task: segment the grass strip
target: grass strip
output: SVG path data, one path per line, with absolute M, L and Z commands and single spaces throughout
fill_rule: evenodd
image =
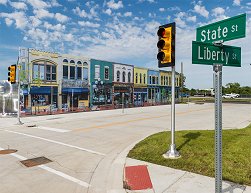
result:
M 194 131 L 176 131 L 176 146 L 182 157 L 178 159 L 165 159 L 162 155 L 169 149 L 170 143 L 170 132 L 161 132 L 150 136 L 140 142 L 129 152 L 128 157 L 160 165 L 183 170 L 207 176 L 214 177 L 214 172 L 215 168 L 214 163 L 215 150 L 214 145 L 214 131 L 205 131 L 198 130 Z M 251 186 L 251 125 L 243 129 L 223 130 L 222 134 L 223 138 L 222 148 L 223 158 L 222 162 L 223 174 L 223 179 L 229 181 L 240 184 L 243 184 Z

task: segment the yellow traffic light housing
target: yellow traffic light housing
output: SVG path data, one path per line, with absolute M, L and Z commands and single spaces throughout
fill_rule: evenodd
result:
M 158 66 L 159 68 L 163 67 L 167 67 L 174 66 L 175 64 L 175 23 L 171 23 L 159 27 L 157 34 L 159 38 L 159 40 L 157 44 L 158 50 L 157 58 L 158 60 Z
M 8 67 L 8 72 L 9 70 L 8 75 L 8 80 L 11 84 L 15 84 L 16 82 L 16 65 L 12 65 Z

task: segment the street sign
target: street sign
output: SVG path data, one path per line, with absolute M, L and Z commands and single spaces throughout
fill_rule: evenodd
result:
M 241 67 L 241 48 L 239 47 L 229 46 L 223 45 L 222 47 L 218 46 L 214 46 L 213 44 L 193 41 L 192 44 L 192 64 L 203 64 L 210 65 L 217 64 L 221 64 L 224 66 L 228 66 Z
M 231 40 L 245 37 L 246 31 L 246 14 L 242 14 L 228 19 L 223 20 L 204 26 L 197 28 L 196 38 L 196 42 L 197 41 L 208 43 L 211 43 L 215 41 L 221 41 L 219 40 L 227 41 Z

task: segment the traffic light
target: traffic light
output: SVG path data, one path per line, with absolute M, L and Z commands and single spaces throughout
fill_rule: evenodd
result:
M 163 67 L 167 67 L 174 66 L 175 64 L 175 22 L 168 24 L 159 27 L 157 34 L 159 38 L 159 40 L 157 44 L 158 50 L 157 58 L 158 60 L 158 66 L 159 68 Z
M 11 84 L 15 84 L 16 82 L 16 65 L 15 64 L 8 67 L 8 69 L 9 73 L 8 71 L 8 80 Z

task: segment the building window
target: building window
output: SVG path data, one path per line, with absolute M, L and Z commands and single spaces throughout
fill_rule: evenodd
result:
M 126 76 L 126 74 L 123 70 L 122 81 L 125 82 Z
M 168 77 L 169 82 L 168 80 L 169 84 L 167 85 L 171 86 L 171 77 Z
M 142 84 L 142 74 L 140 72 L 140 84 Z
M 64 58 L 63 63 L 68 63 L 68 61 L 69 60 L 65 59 Z
M 150 80 L 149 84 L 152 84 L 152 76 L 149 76 L 149 80 Z
M 136 73 L 135 78 L 135 82 L 138 83 L 138 73 Z
M 77 79 L 80 79 L 81 81 L 82 77 L 82 67 L 77 67 Z
M 128 72 L 128 83 L 131 83 L 131 72 Z
M 99 79 L 100 77 L 100 66 L 99 65 L 95 65 L 95 79 Z
M 117 82 L 120 82 L 120 71 L 117 71 Z
M 68 79 L 68 66 L 64 65 L 63 66 L 63 79 Z
M 88 68 L 85 68 L 84 66 L 83 71 L 83 78 L 84 80 L 88 80 Z
M 104 78 L 105 80 L 109 80 L 109 68 L 110 67 L 106 66 L 104 68 Z
M 75 79 L 75 66 L 70 66 L 70 79 Z
M 56 81 L 56 66 L 54 65 L 46 65 L 46 80 L 49 81 Z
M 163 76 L 161 76 L 161 85 L 163 85 Z
M 160 77 L 156 76 L 156 82 L 157 86 L 159 83 L 158 78 Z
M 155 76 L 152 76 L 152 84 L 155 84 Z
M 78 61 L 77 64 L 80 65 L 83 63 L 80 61 Z
M 75 62 L 76 61 L 72 60 L 71 59 L 70 64 L 75 64 Z
M 146 74 L 143 75 L 143 81 L 145 85 L 146 83 Z

